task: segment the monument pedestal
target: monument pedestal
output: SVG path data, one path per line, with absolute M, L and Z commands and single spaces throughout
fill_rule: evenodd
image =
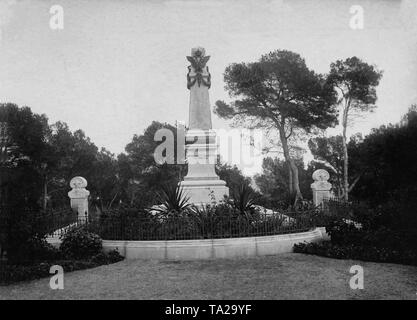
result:
M 214 201 L 218 202 L 224 199 L 224 197 L 229 195 L 229 189 L 226 185 L 225 181 L 221 180 L 215 172 L 215 166 L 217 155 L 216 135 L 214 131 L 210 130 L 188 130 L 186 137 L 186 151 L 188 167 L 188 172 L 184 179 L 180 184 L 183 190 L 188 197 L 190 202 L 194 204 L 206 204 Z
M 82 177 L 78 176 L 71 179 L 70 184 L 72 190 L 67 193 L 70 199 L 70 205 L 73 211 L 77 212 L 78 216 L 77 217 L 77 221 L 83 223 L 88 220 L 88 199 L 91 191 L 86 190 L 87 184 L 87 180 Z
M 199 205 L 209 204 L 213 202 L 219 202 L 224 199 L 225 196 L 228 196 L 229 192 L 229 188 L 226 185 L 225 181 L 218 179 L 217 183 L 209 180 L 203 180 L 191 182 L 184 181 L 180 183 L 183 188 L 184 193 L 186 193 L 189 198 L 189 202 L 194 204 Z

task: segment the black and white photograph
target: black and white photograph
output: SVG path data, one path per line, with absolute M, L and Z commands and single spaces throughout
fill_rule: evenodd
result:
M 0 300 L 136 300 L 152 302 L 149 318 L 214 319 L 225 315 L 235 319 L 260 317 L 260 303 L 282 300 L 417 300 L 417 0 L 0 0 Z

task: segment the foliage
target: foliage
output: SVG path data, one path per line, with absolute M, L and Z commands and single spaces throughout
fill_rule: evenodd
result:
M 255 201 L 255 195 L 252 189 L 243 183 L 237 191 L 235 190 L 233 191 L 232 196 L 233 201 L 232 202 L 233 207 L 241 214 L 251 219 L 256 212 Z
M 60 250 L 65 257 L 72 259 L 85 259 L 90 258 L 102 251 L 102 240 L 98 235 L 88 231 L 88 229 L 84 226 L 72 228 L 68 231 L 62 236 L 62 241 L 60 246 Z
M 44 230 L 38 228 L 36 223 L 39 219 L 37 215 L 39 211 L 35 211 L 30 208 L 18 206 L 12 207 L 0 207 L 0 243 L 1 247 L 7 254 L 8 259 L 16 263 L 22 263 L 30 260 L 33 256 L 31 252 L 40 250 L 41 244 L 40 242 L 44 234 Z
M 64 272 L 68 272 L 96 267 L 105 264 L 110 264 L 118 262 L 124 259 L 118 252 L 117 250 L 112 250 L 106 254 L 102 252 L 98 253 L 88 260 L 50 260 L 27 265 L 0 264 L 0 285 L 6 285 L 21 281 L 27 281 L 51 276 L 50 269 L 53 265 L 58 265 L 63 268 Z
M 121 261 L 125 258 L 121 255 L 120 254 L 117 249 L 115 249 L 110 251 L 106 253 L 107 260 L 106 264 L 111 263 L 113 263 Z
M 99 265 L 114 263 L 121 261 L 125 258 L 119 254 L 117 248 L 106 253 L 102 251 L 91 257 L 90 261 Z
M 248 187 L 255 193 L 256 193 L 250 185 L 252 180 L 248 177 L 243 175 L 240 169 L 236 165 L 232 165 L 225 163 L 218 162 L 216 165 L 216 171 L 220 179 L 225 181 L 228 187 L 231 195 L 232 194 L 240 189 L 239 188 L 243 185 Z
M 341 99 L 348 100 L 349 108 L 356 109 L 362 111 L 368 111 L 376 107 L 374 104 L 377 98 L 376 93 L 376 89 L 382 76 L 382 72 L 378 70 L 375 66 L 370 65 L 355 56 L 342 60 L 338 60 L 330 65 L 330 72 L 328 76 L 327 81 L 333 84 L 340 92 L 342 94 Z
M 41 207 L 49 209 L 68 205 L 68 184 L 71 178 L 77 175 L 85 177 L 88 182 L 88 189 L 91 193 L 90 204 L 93 210 L 100 212 L 110 207 L 116 207 L 121 203 L 143 209 L 156 203 L 156 191 L 166 184 L 176 184 L 184 175 L 186 168 L 184 164 L 156 164 L 153 154 L 159 142 L 154 140 L 155 133 L 162 128 L 170 130 L 174 135 L 174 150 L 177 151 L 177 131 L 175 127 L 166 123 L 153 122 L 147 127 L 142 135 L 135 135 L 132 140 L 126 147 L 126 152 L 116 157 L 106 149 L 99 149 L 85 134 L 82 130 L 71 131 L 66 123 L 60 122 L 49 125 L 46 116 L 32 113 L 28 107 L 21 108 L 13 104 L 1 104 L 0 109 L 0 121 L 7 122 L 9 129 L 10 141 L 2 142 L 2 150 L 7 150 L 7 157 L 2 154 L 1 159 L 8 159 L 1 162 L 0 181 L 1 201 L 5 205 L 30 207 L 35 213 Z M 239 187 L 241 183 L 249 184 L 250 180 L 242 175 L 237 167 L 218 163 L 217 168 L 220 177 L 226 181 L 232 190 Z M 179 160 L 180 155 L 175 154 L 175 161 Z
M 329 182 L 332 183 L 335 192 L 339 198 L 344 198 L 344 161 L 343 138 L 340 134 L 336 136 L 324 137 L 317 137 L 311 138 L 308 142 L 308 146 L 314 158 L 314 167 L 326 169 L 331 173 Z M 354 155 L 357 153 L 356 149 L 357 149 L 362 139 L 361 134 L 356 134 L 351 137 L 347 146 L 348 150 L 351 155 L 350 159 L 349 168 L 351 173 L 349 177 L 349 193 L 353 189 L 361 177 L 363 173 L 360 167 L 356 166 L 358 162 Z
M 49 126 L 46 116 L 33 113 L 28 107 L 18 107 L 16 104 L 0 104 L 0 121 L 7 124 L 8 140 L 2 148 L 4 154 L 0 158 L 6 160 L 1 162 L 0 185 L 1 201 L 0 205 L 15 206 L 19 205 L 35 209 L 40 206 L 44 208 L 60 206 L 68 203 L 68 183 L 71 178 L 77 175 L 83 176 L 87 179 L 93 200 L 99 198 L 101 204 L 110 204 L 117 194 L 117 164 L 113 154 L 104 149 L 99 150 L 81 130 L 71 132 L 65 123 L 59 122 Z
M 61 252 L 56 248 L 47 242 L 45 238 L 40 236 L 36 236 L 28 240 L 27 247 L 29 261 L 42 260 L 48 261 L 53 260 L 57 260 L 62 258 Z
M 155 134 L 159 129 L 169 129 L 174 135 L 174 150 L 176 153 L 177 147 L 177 139 L 182 137 L 177 137 L 177 131 L 175 127 L 169 124 L 153 121 L 145 130 L 142 135 L 134 135 L 132 141 L 126 145 L 125 149 L 126 153 L 119 155 L 118 159 L 120 171 L 121 196 L 120 200 L 131 205 L 144 207 L 154 205 L 155 193 L 165 185 L 178 183 L 185 174 L 186 166 L 180 163 L 178 164 L 156 163 L 154 157 L 154 152 L 160 142 L 154 140 Z M 180 159 L 180 155 L 175 154 L 174 159 L 175 163 Z M 134 203 L 138 201 L 142 203 Z
M 311 254 L 339 259 L 352 259 L 365 261 L 397 263 L 404 264 L 417 265 L 417 256 L 415 252 L 408 250 L 401 252 L 391 248 L 383 247 L 368 246 L 349 244 L 351 245 L 339 245 L 329 241 L 324 241 L 317 243 L 300 243 L 294 245 L 294 252 L 298 253 Z
M 67 195 L 68 183 L 73 176 L 82 176 L 86 178 L 88 182 L 88 188 L 91 193 L 91 197 L 99 208 L 110 205 L 119 192 L 118 186 L 117 169 L 117 162 L 113 154 L 103 148 L 100 150 L 85 134 L 81 129 L 71 133 L 66 123 L 58 122 L 50 126 L 52 133 L 48 138 L 48 143 L 51 147 L 51 151 L 48 155 L 48 160 L 43 171 L 48 198 L 49 205 L 52 206 L 63 203 L 67 203 Z
M 163 240 L 194 239 L 240 237 L 262 235 L 268 235 L 304 231 L 316 226 L 317 217 L 311 216 L 312 210 L 295 212 L 294 219 L 290 217 L 291 212 L 269 214 L 263 213 L 256 206 L 249 212 L 242 214 L 229 200 L 218 204 L 201 206 L 190 206 L 180 214 L 160 215 L 149 212 L 130 214 L 131 209 L 121 207 L 116 210 L 112 209 L 103 212 L 103 217 L 96 223 L 90 222 L 88 227 L 91 231 L 100 235 L 102 239 L 117 240 Z M 130 211 L 125 213 L 124 209 Z
M 326 231 L 330 235 L 331 241 L 320 244 L 303 244 L 293 247 L 297 252 L 301 252 L 345 259 L 356 259 L 385 262 L 390 262 L 412 264 L 417 264 L 417 219 L 415 215 L 415 210 L 417 203 L 415 195 L 416 190 L 414 189 L 406 196 L 389 199 L 375 207 L 367 204 L 361 203 L 357 205 L 352 205 L 349 211 L 349 219 L 339 216 L 334 217 L 326 224 Z M 404 193 L 408 192 L 403 190 Z
M 30 108 L 26 107 L 18 108 L 16 104 L 7 103 L 5 104 L 0 104 L 0 123 L 6 124 L 6 137 L 2 138 L 1 146 L 2 160 L 0 163 L 0 206 L 15 206 L 33 208 L 38 206 L 42 188 L 40 168 L 48 149 L 45 138 L 49 130 L 46 115 L 38 115 L 31 112 Z
M 403 197 L 408 194 L 411 198 L 411 193 L 406 190 L 414 189 L 417 181 L 417 151 L 417 121 L 413 121 L 413 115 L 416 114 L 411 107 L 405 117 L 412 119 L 397 125 L 382 126 L 371 131 L 359 146 L 354 155 L 357 160 L 357 166 L 362 168 L 363 174 L 352 194 L 355 197 L 359 199 L 369 199 L 374 206 L 383 202 L 388 198 L 394 198 L 394 196 Z
M 297 198 L 302 198 L 298 178 L 298 170 L 293 158 L 290 153 L 289 139 L 293 139 L 296 134 L 309 133 L 315 128 L 322 129 L 335 125 L 337 121 L 337 113 L 334 105 L 336 101 L 336 94 L 332 86 L 328 85 L 323 76 L 315 73 L 307 67 L 304 60 L 300 55 L 290 51 L 282 50 L 277 50 L 262 56 L 258 62 L 248 63 L 234 63 L 227 67 L 224 74 L 225 88 L 235 100 L 230 104 L 220 101 L 216 101 L 215 113 L 224 119 L 233 119 L 238 123 L 251 127 L 256 127 L 274 128 L 278 131 L 283 151 L 287 164 L 289 193 Z
M 356 57 L 350 57 L 343 61 L 338 60 L 330 65 L 330 72 L 327 78 L 328 84 L 336 88 L 339 94 L 339 99 L 336 103 L 341 106 L 342 112 L 342 129 L 343 165 L 343 198 L 348 201 L 348 195 L 352 186 L 349 185 L 349 160 L 347 143 L 347 137 L 346 133 L 348 124 L 351 120 L 351 116 L 353 112 L 360 112 L 371 111 L 376 107 L 375 104 L 377 98 L 376 93 L 376 89 L 382 76 L 382 72 L 375 67 L 364 62 L 360 59 Z
M 278 209 L 286 209 L 293 204 L 294 200 L 289 192 L 288 181 L 288 171 L 286 162 L 278 158 L 267 157 L 263 159 L 262 169 L 262 173 L 255 175 L 254 179 L 261 192 L 263 200 L 262 206 Z M 312 199 L 311 184 L 311 175 L 314 170 L 312 167 L 304 168 L 304 162 L 300 159 L 296 159 L 295 162 L 299 170 L 299 177 L 300 189 L 306 199 Z
M 55 248 L 51 245 L 42 237 L 36 234 L 30 237 L 26 236 L 19 239 L 14 239 L 8 243 L 8 246 L 6 247 L 7 253 L 7 259 L 13 263 L 22 264 L 29 264 L 34 261 L 41 260 L 47 260 L 60 259 L 61 255 L 60 251 Z
M 163 207 L 162 211 L 167 214 L 180 214 L 190 206 L 189 197 L 185 193 L 182 187 L 175 185 L 164 185 L 158 193 L 158 199 L 161 203 Z

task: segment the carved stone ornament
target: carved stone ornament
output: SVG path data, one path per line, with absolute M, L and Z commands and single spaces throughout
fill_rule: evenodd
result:
M 329 177 L 330 177 L 328 172 L 326 170 L 322 169 L 319 169 L 315 171 L 312 176 L 314 181 L 328 181 Z
M 70 187 L 74 189 L 82 188 L 86 188 L 87 186 L 87 180 L 84 178 L 80 176 L 78 176 L 73 178 L 72 178 L 70 182 Z
M 72 199 L 88 199 L 90 192 L 84 188 L 88 187 L 87 186 L 87 180 L 82 177 L 78 176 L 73 178 L 70 182 L 70 186 L 72 189 L 68 194 L 68 196 Z
M 198 87 L 202 84 L 210 88 L 211 84 L 211 76 L 209 72 L 208 67 L 205 66 L 211 56 L 205 56 L 205 49 L 200 47 L 196 47 L 198 48 L 193 48 L 191 52 L 191 56 L 186 56 L 187 60 L 191 63 L 191 66 L 188 66 L 187 83 L 187 88 L 190 89 L 197 81 Z

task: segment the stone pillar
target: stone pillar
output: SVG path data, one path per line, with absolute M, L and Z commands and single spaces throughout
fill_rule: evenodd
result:
M 70 187 L 73 189 L 67 193 L 70 199 L 70 204 L 72 209 L 78 213 L 78 221 L 87 221 L 88 217 L 88 200 L 90 193 L 89 191 L 85 189 L 87 186 L 87 180 L 80 176 L 72 178 L 70 182 Z
M 313 173 L 312 177 L 314 181 L 311 185 L 312 190 L 313 194 L 313 201 L 315 206 L 323 205 L 322 204 L 324 199 L 329 199 L 331 196 L 331 192 L 330 190 L 332 186 L 328 181 L 329 177 L 329 173 L 326 170 L 322 169 L 318 169 Z
M 206 64 L 210 57 L 205 55 L 205 49 L 200 47 L 191 49 L 191 56 L 187 56 L 188 61 L 192 64 L 188 66 L 187 83 L 187 87 L 190 91 L 189 120 L 189 129 L 186 135 L 186 153 L 188 168 L 188 172 L 184 179 L 180 184 L 184 191 L 190 199 L 190 202 L 196 204 L 205 204 L 220 200 L 229 195 L 229 190 L 224 181 L 219 179 L 218 175 L 215 172 L 215 167 L 217 156 L 216 134 L 212 129 L 211 113 L 208 90 L 211 84 L 211 76 Z

